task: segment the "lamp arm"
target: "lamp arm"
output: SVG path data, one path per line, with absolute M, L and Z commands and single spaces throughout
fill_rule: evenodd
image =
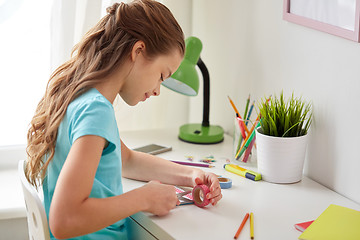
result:
M 197 63 L 197 65 L 202 73 L 204 85 L 203 92 L 203 117 L 202 126 L 208 127 L 209 126 L 210 126 L 209 119 L 209 115 L 210 95 L 210 86 L 209 73 L 207 68 L 201 58 L 199 56 L 199 59 Z

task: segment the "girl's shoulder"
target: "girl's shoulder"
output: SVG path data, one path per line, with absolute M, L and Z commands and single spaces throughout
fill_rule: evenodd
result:
M 68 112 L 70 111 L 71 112 L 80 110 L 85 108 L 94 107 L 101 107 L 113 109 L 113 107 L 111 103 L 96 89 L 92 88 L 90 89 L 79 96 L 70 103 L 68 107 Z
M 85 92 L 72 101 L 71 103 L 79 104 L 83 103 L 87 103 L 95 101 L 104 102 L 105 104 L 112 105 L 96 88 L 91 88 Z
M 79 137 L 85 135 L 97 135 L 103 137 L 109 141 L 109 142 L 113 141 L 113 137 L 112 133 L 117 126 L 114 109 L 112 105 L 100 92 L 95 89 L 90 89 L 72 101 L 69 105 L 66 113 L 63 122 L 64 131 L 68 134 L 70 134 L 69 137 L 71 143 L 75 141 Z

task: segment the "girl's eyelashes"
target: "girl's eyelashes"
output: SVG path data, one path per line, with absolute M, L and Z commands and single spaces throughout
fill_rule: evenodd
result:
M 163 83 L 164 80 L 163 75 L 162 73 L 160 78 Z

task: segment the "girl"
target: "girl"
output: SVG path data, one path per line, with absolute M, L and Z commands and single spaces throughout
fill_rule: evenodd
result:
M 173 185 L 192 186 L 199 184 L 207 184 L 211 190 L 207 196 L 214 206 L 222 197 L 217 175 L 176 164 L 158 157 L 130 150 L 120 139 L 112 104 L 118 93 L 131 107 L 150 97 L 160 95 L 160 83 L 177 70 L 184 55 L 184 41 L 183 32 L 171 13 L 164 5 L 152 0 L 138 0 L 129 4 L 117 3 L 107 9 L 107 15 L 94 27 L 89 31 L 81 42 L 75 46 L 71 59 L 59 67 L 51 76 L 44 96 L 38 105 L 28 133 L 28 156 L 26 175 L 29 181 L 36 187 L 39 178 L 42 180 L 45 206 L 52 238 L 97 239 L 126 239 L 125 219 L 136 212 L 143 211 L 158 215 L 165 215 L 179 203 Z M 123 194 L 121 176 L 149 182 L 141 187 Z

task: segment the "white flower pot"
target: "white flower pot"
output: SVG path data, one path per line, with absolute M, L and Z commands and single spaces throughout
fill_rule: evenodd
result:
M 257 154 L 258 172 L 262 174 L 262 179 L 269 182 L 278 183 L 292 183 L 300 181 L 302 177 L 307 144 L 307 135 L 296 137 L 276 137 L 265 135 L 261 133 L 261 127 L 256 129 Z

